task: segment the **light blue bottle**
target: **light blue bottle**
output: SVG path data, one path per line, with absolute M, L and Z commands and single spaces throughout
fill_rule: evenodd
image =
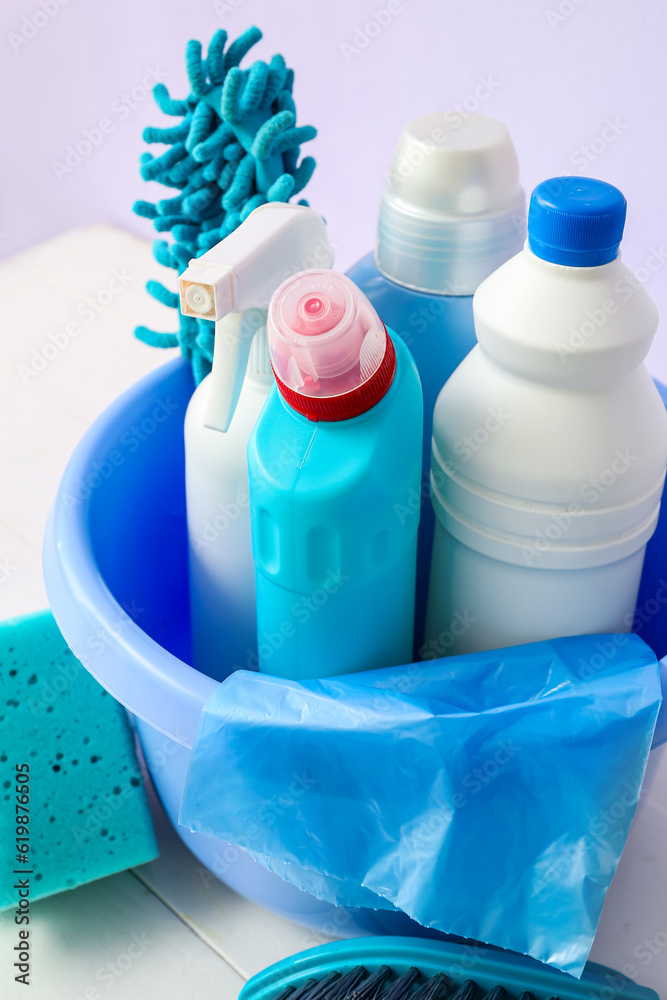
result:
M 307 271 L 284 282 L 271 300 L 266 331 L 276 380 L 248 445 L 253 554 L 255 560 L 259 669 L 275 675 L 300 680 L 407 663 L 412 659 L 418 517 L 400 517 L 400 507 L 420 485 L 423 415 L 422 392 L 414 361 L 404 343 L 387 332 L 369 302 L 346 277 L 332 271 Z
M 433 411 L 441 387 L 476 343 L 471 298 L 481 281 L 522 248 L 526 233 L 525 196 L 520 184 L 517 156 L 507 128 L 490 117 L 462 112 L 445 112 L 418 117 L 406 127 L 396 149 L 381 201 L 375 252 L 365 255 L 347 274 L 360 287 L 383 319 L 410 348 L 422 382 L 424 402 L 421 485 L 404 512 L 406 517 L 420 515 L 415 650 L 418 656 L 422 639 L 435 517 L 428 498 Z

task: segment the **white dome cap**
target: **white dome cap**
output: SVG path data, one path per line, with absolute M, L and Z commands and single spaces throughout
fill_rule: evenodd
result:
M 522 248 L 526 237 L 525 195 L 520 185 L 517 154 L 506 126 L 484 115 L 445 112 L 426 115 L 413 120 L 404 131 L 395 150 L 390 173 L 382 195 L 375 252 L 376 266 L 386 277 L 402 285 L 430 293 L 457 295 L 472 295 L 483 279 Z

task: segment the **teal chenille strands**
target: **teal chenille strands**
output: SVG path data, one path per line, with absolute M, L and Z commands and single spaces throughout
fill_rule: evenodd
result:
M 296 111 L 292 93 L 294 74 L 281 55 L 274 55 L 269 63 L 257 59 L 247 70 L 238 65 L 263 35 L 253 26 L 227 46 L 227 32 L 216 30 L 204 60 L 200 42 L 191 39 L 186 48 L 186 66 L 191 92 L 185 100 L 172 100 L 164 83 L 157 84 L 153 92 L 160 111 L 181 120 L 170 128 L 147 127 L 142 136 L 147 143 L 167 145 L 167 150 L 156 156 L 148 152 L 141 155 L 141 174 L 145 181 L 157 181 L 180 192 L 156 203 L 140 200 L 132 207 L 136 214 L 151 219 L 158 233 L 171 233 L 172 240 L 158 239 L 152 248 L 156 261 L 181 273 L 192 258 L 199 256 L 238 227 L 254 208 L 268 202 L 286 202 L 302 191 L 313 173 L 316 161 L 308 155 L 300 159 L 300 146 L 317 135 L 313 126 L 296 126 Z M 182 316 L 179 311 L 180 328 L 176 333 L 161 333 L 139 326 L 134 333 L 145 343 L 161 348 L 180 346 L 183 356 L 190 361 L 197 385 L 211 370 L 215 323 Z M 178 295 L 152 279 L 146 284 L 149 295 L 178 311 Z

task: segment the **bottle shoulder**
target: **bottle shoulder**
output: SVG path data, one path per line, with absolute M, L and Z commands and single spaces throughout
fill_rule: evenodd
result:
M 391 303 L 398 307 L 411 308 L 432 302 L 439 303 L 441 311 L 448 310 L 466 309 L 473 295 L 449 295 L 422 291 L 393 281 L 380 272 L 375 262 L 373 250 L 350 267 L 346 273 L 373 303 L 379 312 L 381 303 Z
M 613 477 L 606 499 L 620 500 L 654 483 L 663 472 L 667 458 L 667 410 L 645 365 L 629 372 L 626 379 L 611 387 L 591 391 L 553 386 L 524 378 L 499 367 L 477 346 L 441 390 L 434 412 L 433 446 L 433 467 L 441 466 L 474 483 L 509 496 L 566 503 L 573 491 L 578 495 L 587 482 L 619 464 L 618 455 L 629 456 L 622 475 Z
M 657 307 L 645 289 L 620 258 L 598 267 L 567 267 L 540 260 L 526 248 L 502 266 L 481 284 L 472 301 L 477 338 L 481 346 L 499 365 L 526 377 L 559 385 L 601 385 L 618 378 L 642 363 L 651 345 L 658 323 Z
M 291 409 L 274 385 L 251 438 L 248 452 L 251 474 L 273 482 L 276 488 L 326 489 L 342 483 L 348 485 L 372 472 L 376 481 L 391 476 L 400 477 L 412 473 L 412 466 L 419 463 L 423 416 L 423 407 L 419 377 L 409 350 L 394 336 L 397 358 L 396 375 L 386 395 L 369 411 L 351 419 L 340 421 L 312 421 Z

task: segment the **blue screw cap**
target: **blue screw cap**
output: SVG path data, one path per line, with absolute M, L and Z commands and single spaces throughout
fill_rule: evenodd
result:
M 579 267 L 591 267 L 605 264 L 616 258 L 624 229 L 627 203 L 621 191 L 612 185 L 600 180 L 571 176 L 553 178 L 540 183 L 531 195 L 528 217 L 528 240 L 531 251 L 541 259 L 558 264 Z

